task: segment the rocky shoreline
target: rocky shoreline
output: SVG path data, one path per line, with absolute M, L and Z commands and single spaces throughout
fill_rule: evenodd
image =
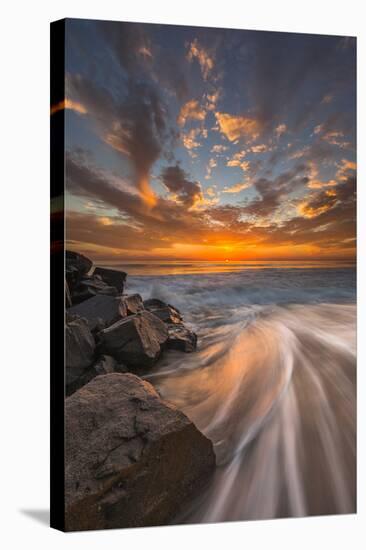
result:
M 189 500 L 207 483 L 215 468 L 215 457 L 212 444 L 181 411 L 162 399 L 152 385 L 137 376 L 148 372 L 166 350 L 171 349 L 183 352 L 193 352 L 197 345 L 197 336 L 185 326 L 182 315 L 175 307 L 156 298 L 145 300 L 138 294 L 126 294 L 127 273 L 101 267 L 93 267 L 92 261 L 77 252 L 66 251 L 65 290 L 66 313 L 65 326 L 65 343 L 66 355 L 65 376 L 66 474 L 66 529 L 71 530 L 158 525 L 169 523 Z

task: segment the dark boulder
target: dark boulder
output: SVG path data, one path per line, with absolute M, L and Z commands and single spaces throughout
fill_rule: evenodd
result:
M 168 338 L 168 331 L 166 325 L 158 318 L 148 311 L 144 310 L 134 315 L 131 315 L 123 319 L 118 321 L 109 327 L 99 332 L 98 337 L 101 351 L 114 357 L 119 361 L 123 362 L 129 367 L 147 367 L 152 365 L 159 357 L 163 346 Z
M 94 360 L 95 345 L 95 341 L 86 320 L 75 316 L 69 316 L 68 314 L 65 329 L 66 368 L 66 385 L 69 385 L 82 375 L 92 364 Z
M 197 335 L 193 332 L 188 329 L 182 324 L 169 324 L 168 327 L 169 338 L 168 338 L 166 346 L 167 348 L 188 353 L 196 350 L 197 344 Z
M 116 361 L 113 357 L 106 355 L 102 355 L 97 360 L 90 368 L 80 370 L 79 375 L 75 370 L 72 378 L 68 378 L 66 386 L 66 395 L 69 396 L 71 395 L 89 382 L 98 375 L 103 375 L 116 372 L 123 373 L 128 372 L 127 367 L 123 364 Z
M 169 403 L 163 401 L 149 383 L 133 375 L 116 373 L 97 377 L 66 400 L 65 411 L 66 432 L 65 437 L 65 504 L 66 508 L 65 525 L 67 531 L 161 525 L 169 523 L 208 482 L 214 470 L 215 460 L 212 444 L 185 415 Z
M 125 272 L 120 271 L 107 268 L 95 267 L 93 274 L 95 275 L 99 275 L 105 283 L 116 288 L 120 294 L 124 292 L 125 283 L 127 275 Z
M 91 260 L 84 256 L 76 252 L 66 250 L 65 255 L 65 265 L 66 279 L 71 292 L 77 284 L 78 284 L 82 277 L 86 275 L 91 269 L 93 264 Z
M 64 283 L 65 293 L 65 304 L 68 309 L 71 305 L 72 307 L 72 301 L 70 292 L 68 284 L 66 278 L 65 279 Z
M 77 305 L 71 307 L 68 311 L 69 314 L 75 314 L 86 319 L 92 331 L 99 329 L 100 330 L 109 326 L 121 318 L 127 315 L 125 301 L 120 297 L 112 296 L 101 294 L 99 294 L 84 301 Z
M 92 276 L 83 278 L 79 283 L 74 289 L 72 293 L 71 297 L 73 304 L 78 304 L 90 298 L 99 294 L 111 296 L 117 296 L 118 292 L 116 288 L 109 285 L 97 277 Z
M 162 301 L 158 299 L 148 299 L 143 302 L 144 307 L 158 317 L 165 323 L 173 323 L 178 324 L 182 323 L 183 319 L 178 309 L 171 305 L 167 304 Z
M 122 301 L 124 305 L 125 316 L 137 313 L 145 308 L 144 307 L 143 302 L 141 296 L 138 294 L 135 294 L 131 295 L 127 295 L 122 297 Z
M 109 374 L 115 372 L 127 372 L 127 368 L 123 363 L 118 363 L 116 359 L 111 356 L 107 355 L 101 355 L 96 362 L 93 367 L 97 375 L 105 374 Z

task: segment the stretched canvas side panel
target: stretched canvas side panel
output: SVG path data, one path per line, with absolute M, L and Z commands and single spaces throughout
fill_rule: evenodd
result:
M 64 169 L 64 125 L 65 69 L 65 21 L 61 20 L 51 23 L 51 125 L 50 129 L 51 163 L 51 297 L 51 371 L 50 375 L 51 385 L 51 451 L 50 526 L 64 531 L 64 390 L 64 313 L 65 309 L 64 298 Z

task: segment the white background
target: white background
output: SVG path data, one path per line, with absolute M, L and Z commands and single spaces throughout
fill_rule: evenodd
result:
M 0 197 L 1 213 L 0 358 L 0 404 L 1 408 L 0 457 L 0 543 L 2 548 L 73 549 L 119 548 L 127 545 L 135 549 L 146 546 L 150 549 L 225 548 L 236 546 L 244 549 L 275 547 L 283 549 L 366 549 L 366 540 L 365 379 L 363 371 L 365 363 L 365 292 L 365 223 L 366 217 L 364 151 L 365 115 L 365 20 L 362 13 L 363 2 L 350 0 L 275 0 L 244 2 L 229 0 L 218 3 L 207 0 L 162 1 L 158 0 L 135 0 L 130 3 L 106 0 L 48 2 L 47 1 L 2 2 L 1 32 L 1 186 Z M 65 17 L 73 17 L 187 24 L 271 30 L 337 34 L 358 36 L 359 129 L 358 211 L 359 257 L 358 448 L 358 515 L 256 522 L 65 534 L 48 528 L 49 470 L 49 77 L 49 21 Z

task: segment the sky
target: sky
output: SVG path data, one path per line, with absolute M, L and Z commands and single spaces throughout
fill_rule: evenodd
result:
M 68 19 L 66 23 L 66 82 L 65 101 L 52 107 L 52 112 L 65 109 L 66 141 L 66 236 L 68 248 L 84 253 L 95 261 L 166 260 L 234 261 L 257 260 L 354 259 L 356 241 L 356 39 L 347 37 Z

